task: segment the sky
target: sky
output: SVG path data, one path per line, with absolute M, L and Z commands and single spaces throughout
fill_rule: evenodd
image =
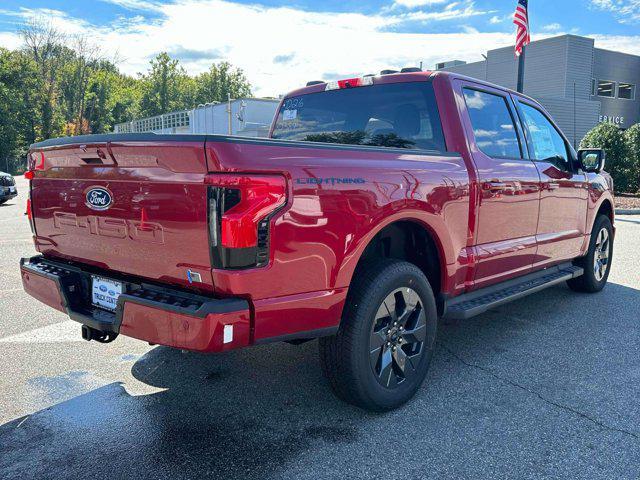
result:
M 433 68 L 436 62 L 451 60 L 479 61 L 487 50 L 514 44 L 515 28 L 511 19 L 517 0 L 327 0 L 323 1 L 243 0 L 1 0 L 0 5 L 0 47 L 17 48 L 22 44 L 18 32 L 21 25 L 35 17 L 72 36 L 82 35 L 100 47 L 107 58 L 116 60 L 121 71 L 133 75 L 146 71 L 151 58 L 164 50 L 179 60 L 187 71 L 194 75 L 208 69 L 212 62 L 226 60 L 243 69 L 257 96 L 277 96 L 313 80 L 332 80 L 378 72 L 382 69 L 424 65 L 425 69 Z M 568 33 L 593 37 L 598 47 L 623 51 L 640 55 L 640 0 L 529 0 L 529 6 L 533 40 Z

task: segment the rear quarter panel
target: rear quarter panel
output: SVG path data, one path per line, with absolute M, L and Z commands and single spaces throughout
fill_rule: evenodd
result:
M 256 310 L 255 339 L 287 334 L 300 321 L 299 329 L 312 330 L 336 325 L 356 265 L 369 241 L 387 225 L 400 220 L 410 220 L 421 224 L 431 232 L 439 247 L 445 289 L 452 288 L 461 277 L 458 253 L 466 247 L 469 215 L 469 175 L 463 159 L 456 154 L 434 155 L 413 151 L 322 145 L 307 146 L 292 142 L 237 140 L 222 141 L 214 137 L 207 140 L 206 151 L 210 170 L 218 171 L 284 174 L 290 186 L 287 206 L 272 220 L 271 241 L 271 262 L 268 267 L 243 271 L 213 270 L 215 290 L 222 294 L 244 295 L 253 299 Z M 285 306 L 299 305 L 290 313 Z M 283 314 L 291 319 L 281 322 Z

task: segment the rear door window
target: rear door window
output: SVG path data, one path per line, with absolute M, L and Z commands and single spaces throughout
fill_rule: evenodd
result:
M 513 118 L 505 97 L 473 89 L 464 88 L 464 96 L 475 138 L 477 147 L 488 156 L 494 158 L 506 158 L 517 159 L 521 158 L 521 150 Z
M 433 88 L 430 82 L 411 82 L 341 89 L 309 94 L 288 98 L 282 104 L 278 115 L 272 137 L 277 139 L 412 149 L 421 149 L 440 152 L 444 152 L 446 148 Z

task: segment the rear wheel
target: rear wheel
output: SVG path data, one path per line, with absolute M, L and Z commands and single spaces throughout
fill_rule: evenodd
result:
M 433 292 L 423 272 L 411 263 L 398 261 L 385 261 L 360 270 L 351 287 L 340 328 L 335 336 L 320 339 L 320 355 L 322 368 L 334 391 L 341 399 L 365 409 L 375 411 L 391 410 L 403 404 L 413 396 L 424 380 L 432 357 L 437 327 L 437 312 Z
M 596 220 L 591 234 L 591 238 L 588 252 L 586 256 L 576 260 L 575 264 L 584 269 L 584 274 L 567 282 L 570 288 L 576 291 L 582 292 L 593 293 L 601 291 L 607 282 L 611 267 L 613 251 L 613 230 L 610 218 L 604 215 L 599 215 Z

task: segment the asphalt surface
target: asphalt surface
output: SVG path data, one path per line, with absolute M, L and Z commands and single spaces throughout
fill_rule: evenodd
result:
M 606 290 L 598 295 L 575 294 L 562 285 L 468 321 L 441 325 L 438 348 L 426 382 L 414 400 L 396 412 L 380 415 L 366 413 L 334 399 L 319 371 L 316 341 L 299 346 L 280 344 L 258 347 L 221 355 L 187 354 L 121 337 L 108 346 L 80 340 L 80 326 L 27 296 L 21 290 L 18 259 L 33 253 L 25 211 L 25 183 L 19 181 L 20 197 L 0 209 L 0 479 L 235 478 L 404 478 L 640 478 L 640 217 L 619 217 L 613 270 Z

